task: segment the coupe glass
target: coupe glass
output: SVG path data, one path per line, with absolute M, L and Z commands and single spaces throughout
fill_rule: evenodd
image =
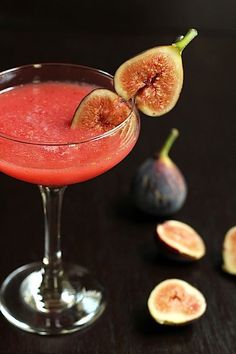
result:
M 77 265 L 63 264 L 60 242 L 60 219 L 63 194 L 67 185 L 84 181 L 103 173 L 117 164 L 131 151 L 137 140 L 140 128 L 138 114 L 133 103 L 129 101 L 130 112 L 125 121 L 113 129 L 107 132 L 82 141 L 58 142 L 49 141 L 45 142 L 29 141 L 24 141 L 13 136 L 8 136 L 0 131 L 0 170 L 4 173 L 21 180 L 39 185 L 43 203 L 45 230 L 45 253 L 42 262 L 27 264 L 13 271 L 3 282 L 0 292 L 1 312 L 14 325 L 24 330 L 46 335 L 67 333 L 79 330 L 92 323 L 101 315 L 105 307 L 105 299 L 103 287 L 95 280 L 85 268 Z M 23 66 L 0 73 L 0 91 L 9 89 L 18 85 L 51 81 L 85 83 L 113 90 L 113 79 L 111 75 L 95 69 L 83 66 L 58 63 L 54 64 L 40 64 Z M 86 155 L 86 149 L 95 153 Z

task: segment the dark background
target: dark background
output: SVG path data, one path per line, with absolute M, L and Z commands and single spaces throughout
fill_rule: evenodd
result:
M 64 257 L 68 260 L 84 265 L 96 273 L 108 291 L 108 306 L 102 318 L 90 328 L 80 333 L 59 337 L 47 338 L 25 333 L 11 326 L 1 316 L 0 321 L 0 353 L 135 354 L 171 353 L 224 354 L 236 352 L 236 292 L 235 279 L 221 272 L 221 251 L 224 235 L 228 228 L 236 223 L 236 197 L 235 182 L 236 134 L 235 109 L 236 1 L 205 0 L 183 1 L 90 1 L 62 1 L 0 1 L 0 70 L 24 64 L 40 62 L 69 62 L 93 66 L 113 73 L 122 61 L 145 49 L 161 44 L 168 44 L 191 27 L 197 28 L 200 34 L 183 53 L 185 76 L 184 88 L 177 106 L 165 117 L 154 119 L 142 116 L 142 128 L 139 141 L 130 155 L 114 169 L 94 180 L 68 188 L 64 199 L 62 225 Z M 138 165 L 160 147 L 172 127 L 180 129 L 180 135 L 170 156 L 185 174 L 189 190 L 185 206 L 173 218 L 186 222 L 196 228 L 206 241 L 207 253 L 204 259 L 194 264 L 187 265 L 170 262 L 159 258 L 153 236 L 158 219 L 142 215 L 131 204 L 129 198 L 130 181 Z M 13 270 L 23 264 L 41 259 L 43 252 L 43 223 L 40 197 L 37 187 L 0 175 L 0 219 L 1 227 L 0 250 L 0 277 L 1 281 Z M 204 317 L 192 325 L 176 328 L 163 328 L 152 321 L 146 309 L 146 301 L 151 290 L 160 280 L 177 277 L 188 281 L 200 289 L 207 298 L 208 309 Z

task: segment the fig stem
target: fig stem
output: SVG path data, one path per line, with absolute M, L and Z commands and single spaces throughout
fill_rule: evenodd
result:
M 172 129 L 163 146 L 160 151 L 159 156 L 160 157 L 167 157 L 172 146 L 174 142 L 178 136 L 179 134 L 179 132 L 176 128 Z
M 175 43 L 171 44 L 176 47 L 177 47 L 178 51 L 179 49 L 180 54 L 181 54 L 184 48 L 196 37 L 198 33 L 196 29 L 189 29 L 185 36 L 180 36 L 178 40 Z

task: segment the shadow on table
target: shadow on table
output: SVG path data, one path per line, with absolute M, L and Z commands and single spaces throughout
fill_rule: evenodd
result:
M 165 253 L 160 249 L 158 244 L 155 240 L 155 236 L 153 236 L 153 239 L 149 239 L 144 242 L 140 243 L 138 247 L 138 252 L 142 260 L 150 265 L 157 265 L 165 267 L 171 267 L 180 268 L 184 267 L 191 268 L 195 263 L 183 258 L 176 259 L 174 254 L 169 253 Z
M 112 212 L 118 217 L 124 219 L 135 222 L 140 223 L 149 223 L 151 222 L 160 223 L 169 218 L 168 216 L 164 217 L 160 217 L 153 215 L 148 214 L 138 209 L 134 204 L 130 195 L 124 195 L 118 199 L 118 198 L 113 201 L 111 207 Z
M 133 322 L 135 331 L 136 331 L 146 336 L 150 336 L 154 335 L 155 336 L 159 334 L 162 336 L 173 334 L 171 335 L 175 335 L 175 334 L 179 336 L 181 334 L 185 336 L 189 339 L 191 338 L 193 329 L 191 324 L 184 325 L 178 326 L 164 326 L 159 324 L 152 319 L 148 311 L 147 305 L 143 303 L 142 307 L 136 309 L 133 314 Z

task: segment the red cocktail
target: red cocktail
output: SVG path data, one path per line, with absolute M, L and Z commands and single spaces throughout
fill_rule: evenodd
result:
M 8 276 L 1 289 L 1 310 L 5 317 L 15 325 L 25 330 L 42 334 L 56 334 L 72 332 L 90 324 L 101 314 L 105 306 L 103 290 L 84 268 L 77 266 L 67 266 L 62 263 L 60 243 L 60 213 L 63 194 L 66 185 L 88 180 L 105 172 L 117 164 L 130 152 L 137 140 L 139 132 L 139 117 L 131 101 L 130 113 L 121 124 L 108 131 L 101 131 L 101 127 L 91 129 L 85 126 L 77 129 L 71 129 L 70 125 L 74 112 L 82 98 L 96 87 L 103 87 L 113 90 L 112 77 L 100 71 L 82 66 L 59 64 L 40 64 L 17 68 L 1 73 L 0 84 L 0 170 L 5 173 L 18 179 L 39 185 L 44 205 L 45 227 L 45 255 L 42 263 L 29 264 L 18 269 Z
M 136 140 L 136 135 L 130 135 L 128 140 L 124 142 L 124 137 L 120 134 L 109 132 L 108 136 L 101 139 L 93 139 L 101 133 L 95 129 L 71 129 L 70 125 L 74 113 L 81 99 L 92 90 L 94 86 L 83 84 L 54 82 L 28 84 L 14 88 L 0 94 L 0 131 L 11 138 L 27 142 L 18 144 L 9 140 L 2 140 L 0 148 L 0 170 L 18 179 L 33 183 L 44 185 L 60 186 L 84 181 L 101 174 L 115 165 L 127 155 L 132 148 Z

